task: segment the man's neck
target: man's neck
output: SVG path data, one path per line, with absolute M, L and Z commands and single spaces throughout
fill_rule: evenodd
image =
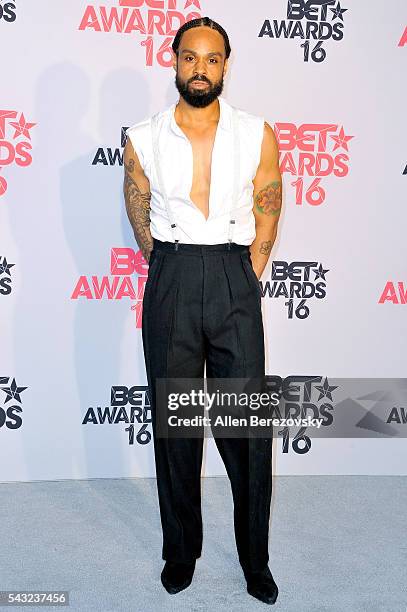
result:
M 198 128 L 219 121 L 220 113 L 220 104 L 218 98 L 217 98 L 207 106 L 203 108 L 195 107 L 189 104 L 180 96 L 175 108 L 175 118 L 179 126 L 180 124 L 188 128 Z

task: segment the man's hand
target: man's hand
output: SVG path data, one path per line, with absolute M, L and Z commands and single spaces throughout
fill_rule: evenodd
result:
M 253 267 L 258 278 L 260 278 L 266 265 L 277 234 L 277 227 L 282 206 L 282 180 L 279 168 L 278 145 L 274 132 L 270 125 L 265 121 L 260 161 L 255 178 L 253 179 L 254 191 L 253 195 L 254 199 L 253 211 L 256 223 L 256 237 L 250 248 Z
M 145 259 L 149 261 L 151 251 L 153 247 L 153 242 L 150 230 L 150 203 L 151 197 L 149 181 L 145 175 L 141 166 L 137 155 L 129 137 L 127 139 L 123 154 L 124 176 L 123 190 L 127 214 L 133 229 L 136 241 Z

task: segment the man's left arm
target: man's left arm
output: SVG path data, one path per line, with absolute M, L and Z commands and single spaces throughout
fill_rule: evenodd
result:
M 256 226 L 256 237 L 250 247 L 251 258 L 254 270 L 258 278 L 260 278 L 268 261 L 277 233 L 277 228 L 282 206 L 282 180 L 279 165 L 278 143 L 273 130 L 269 124 L 265 121 L 260 162 L 253 182 L 254 188 L 253 196 L 254 200 L 253 210 Z

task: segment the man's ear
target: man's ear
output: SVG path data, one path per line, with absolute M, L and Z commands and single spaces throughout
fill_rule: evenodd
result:
M 224 62 L 223 72 L 223 76 L 224 78 L 227 72 L 228 66 L 228 58 L 226 58 Z
M 171 48 L 172 58 L 172 66 L 175 72 L 177 71 L 177 55 Z

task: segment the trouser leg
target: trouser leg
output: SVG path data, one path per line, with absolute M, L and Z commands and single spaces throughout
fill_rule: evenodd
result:
M 204 274 L 204 328 L 207 356 L 207 378 L 223 378 L 254 377 L 260 384 L 258 391 L 264 391 L 265 368 L 264 337 L 260 293 L 255 275 L 247 256 L 236 253 L 221 256 L 206 266 Z M 269 523 L 272 488 L 272 437 L 219 438 L 214 432 L 215 441 L 230 480 L 234 504 L 234 523 L 236 544 L 240 563 L 250 570 L 262 569 L 269 559 L 268 548 Z
M 146 285 L 143 303 L 142 330 L 144 352 L 148 384 L 150 393 L 157 486 L 163 536 L 162 559 L 176 561 L 189 561 L 201 556 L 202 540 L 201 489 L 201 471 L 203 444 L 203 438 L 172 438 L 158 437 L 156 429 L 158 408 L 155 384 L 156 378 L 204 378 L 204 350 L 201 326 L 202 300 L 202 267 L 200 258 L 184 256 L 180 253 L 174 254 L 157 250 L 150 261 L 149 276 Z

